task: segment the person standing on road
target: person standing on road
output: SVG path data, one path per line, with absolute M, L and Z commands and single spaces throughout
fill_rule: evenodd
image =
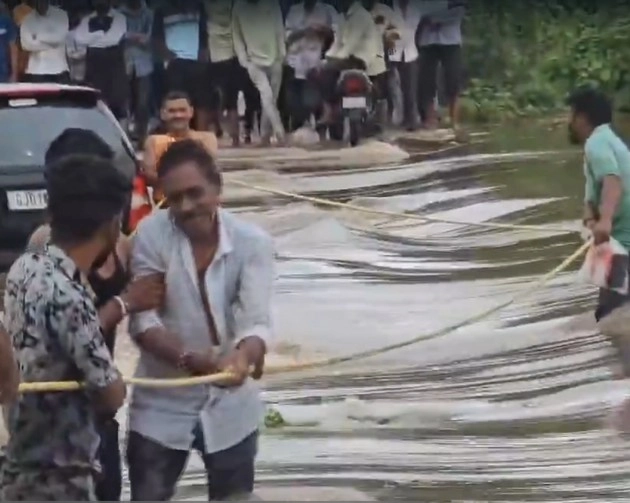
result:
M 422 17 L 418 30 L 421 65 L 420 69 L 421 75 L 420 85 L 421 105 L 425 118 L 426 127 L 435 130 L 438 126 L 438 118 L 436 106 L 436 100 L 438 85 L 438 71 L 441 65 L 443 71 L 445 92 L 449 110 L 450 125 L 453 129 L 457 129 L 459 125 L 459 95 L 461 90 L 462 70 L 462 35 L 461 26 L 465 13 L 466 0 L 426 0 L 421 3 Z
M 151 84 L 153 77 L 153 57 L 152 44 L 153 12 L 146 4 L 145 0 L 127 0 L 121 10 L 126 17 L 127 25 L 127 31 L 124 38 L 125 50 L 126 76 L 130 85 L 130 111 L 134 121 L 133 133 L 139 145 L 143 145 L 146 139 L 150 115 Z
M 25 81 L 34 83 L 43 82 L 69 83 L 70 77 L 66 54 L 66 43 L 69 30 L 69 19 L 65 11 L 50 4 L 49 0 L 34 0 L 34 10 L 27 14 L 20 27 L 20 38 L 22 48 L 29 53 L 27 68 L 24 77 Z
M 23 0 L 13 8 L 12 15 L 13 20 L 18 29 L 18 33 L 23 21 L 26 17 L 33 9 L 31 0 Z M 28 61 L 28 51 L 23 50 L 18 35 L 18 65 L 17 69 L 18 79 L 22 78 L 27 67 Z
M 304 126 L 313 111 L 313 107 L 308 105 L 304 98 L 310 81 L 306 78 L 310 71 L 318 67 L 322 61 L 324 50 L 332 44 L 337 23 L 337 16 L 328 5 L 318 0 L 305 0 L 290 7 L 285 23 L 288 52 L 286 60 L 287 67 L 285 87 L 285 95 L 286 107 L 289 112 L 290 131 L 292 132 Z
M 596 244 L 608 241 L 611 236 L 630 251 L 630 151 L 622 139 L 618 137 L 611 127 L 612 117 L 612 106 L 610 101 L 601 91 L 590 88 L 582 88 L 575 91 L 567 101 L 571 111 L 569 126 L 569 136 L 571 143 L 584 146 L 584 173 L 586 178 L 583 223 L 591 230 Z M 598 322 L 630 298 L 612 290 L 602 289 L 599 295 L 599 301 L 595 316 Z
M 113 356 L 117 327 L 128 314 L 159 307 L 163 298 L 163 279 L 161 275 L 146 277 L 131 281 L 128 266 L 131 243 L 127 236 L 121 235 L 114 251 L 101 263 L 93 266 L 87 279 L 96 297 L 95 305 L 107 347 Z M 101 501 L 120 501 L 122 486 L 122 468 L 119 444 L 119 424 L 113 416 L 105 414 L 98 417 L 97 425 L 100 437 L 99 455 L 102 471 L 95 488 L 97 498 Z M 111 161 L 115 155 L 108 145 L 92 131 L 81 129 L 67 129 L 53 141 L 46 152 L 45 161 L 47 166 L 69 155 L 76 154 L 91 155 Z M 50 226 L 46 224 L 39 227 L 32 235 L 27 246 L 27 252 L 43 253 L 50 240 Z
M 409 0 L 394 0 L 393 8 L 396 16 L 399 20 L 399 30 L 400 38 L 394 42 L 394 46 L 390 53 L 389 58 L 397 72 L 399 76 L 402 103 L 394 103 L 394 116 L 400 117 L 403 126 L 409 131 L 416 130 L 419 126 L 420 121 L 417 101 L 419 80 L 419 54 L 416 44 L 415 37 L 421 18 L 421 13 L 416 1 Z M 399 106 L 401 110 L 396 110 Z
M 195 128 L 199 131 L 207 131 L 209 127 L 209 111 L 211 104 L 210 82 L 208 76 L 208 50 L 207 13 L 201 0 L 179 1 L 165 3 L 155 9 L 154 18 L 153 36 L 156 47 L 163 59 L 165 67 L 165 79 L 166 93 L 177 91 L 186 93 L 191 98 L 195 113 Z
M 87 47 L 85 79 L 86 83 L 99 90 L 103 98 L 117 119 L 121 120 L 126 117 L 129 91 L 124 55 L 123 39 L 127 30 L 127 24 L 125 16 L 119 11 L 113 8 L 111 0 L 93 0 L 94 12 L 83 18 L 75 32 L 75 39 L 78 44 Z
M 199 142 L 212 156 L 216 156 L 218 149 L 218 142 L 214 133 L 207 131 L 196 131 L 191 129 L 190 124 L 194 111 L 190 98 L 184 92 L 172 91 L 164 97 L 160 114 L 166 130 L 164 134 L 150 135 L 145 143 L 143 162 L 143 174 L 148 185 L 153 186 L 153 198 L 156 203 L 160 203 L 164 196 L 159 185 L 158 165 L 161 157 L 171 144 L 184 139 L 192 139 Z
M 7 276 L 4 306 L 6 329 L 11 336 L 22 379 L 26 382 L 39 382 L 77 380 L 85 383 L 85 388 L 72 392 L 22 393 L 8 409 L 9 440 L 0 478 L 0 501 L 94 501 L 95 474 L 100 471 L 97 455 L 99 440 L 96 424 L 96 413 L 114 415 L 124 402 L 126 391 L 124 382 L 115 366 L 103 336 L 91 289 L 86 279 L 95 265 L 100 263 L 115 249 L 120 233 L 121 217 L 132 186 L 110 161 L 91 156 L 69 156 L 48 167 L 46 173 L 51 239 L 43 253 L 24 253 L 12 266 Z
M 18 82 L 19 60 L 18 33 L 17 29 L 5 4 L 0 1 L 0 83 L 14 82 Z
M 283 65 L 286 54 L 284 24 L 281 10 L 277 0 L 236 0 L 233 11 L 233 26 L 232 30 L 235 50 L 240 63 L 247 71 L 253 83 L 259 91 L 262 109 L 261 130 L 261 144 L 270 145 L 272 134 L 280 145 L 285 143 L 285 131 L 277 104 L 282 83 L 283 71 Z
M 248 377 L 252 366 L 254 379 L 262 375 L 265 355 L 271 336 L 271 301 L 274 277 L 274 253 L 272 240 L 262 229 L 220 208 L 222 178 L 213 156 L 195 140 L 182 140 L 171 145 L 161 158 L 158 171 L 162 188 L 170 204 L 169 210 L 159 210 L 141 222 L 134 240 L 132 254 L 132 273 L 138 277 L 158 273 L 166 275 L 166 301 L 162 310 L 142 313 L 131 317 L 130 330 L 141 351 L 136 376 L 155 378 L 197 376 L 230 370 L 234 377 L 221 383 L 180 388 L 134 388 L 129 407 L 129 433 L 127 450 L 132 501 L 166 501 L 173 498 L 177 482 L 185 467 L 191 448 L 201 453 L 207 473 L 209 500 L 245 500 L 253 492 L 258 433 L 263 411 L 257 384 Z

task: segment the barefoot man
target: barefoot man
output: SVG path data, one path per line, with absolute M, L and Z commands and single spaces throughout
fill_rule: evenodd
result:
M 212 156 L 216 157 L 218 149 L 217 138 L 213 132 L 201 131 L 196 131 L 191 128 L 190 124 L 194 114 L 194 110 L 191 100 L 186 93 L 179 91 L 172 91 L 167 94 L 162 103 L 161 118 L 167 130 L 166 134 L 150 135 L 145 142 L 143 164 L 143 170 L 147 183 L 154 189 L 153 196 L 156 203 L 160 202 L 164 197 L 158 186 L 157 164 L 161 156 L 173 142 L 184 139 L 191 139 L 198 140 Z

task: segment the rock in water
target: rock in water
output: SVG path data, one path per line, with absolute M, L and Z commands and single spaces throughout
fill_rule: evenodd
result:
M 317 145 L 320 140 L 319 134 L 309 126 L 305 126 L 300 128 L 291 134 L 290 142 L 294 145 L 303 146 L 308 146 Z

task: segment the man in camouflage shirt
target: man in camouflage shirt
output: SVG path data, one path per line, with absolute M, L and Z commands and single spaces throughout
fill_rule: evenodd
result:
M 0 479 L 0 501 L 94 501 L 94 477 L 100 472 L 96 456 L 99 442 L 94 420 L 96 411 L 114 413 L 124 402 L 125 388 L 104 341 L 92 293 L 86 279 L 87 272 L 111 253 L 119 236 L 121 215 L 131 188 L 130 184 L 109 161 L 86 156 L 71 156 L 47 168 L 51 241 L 44 252 L 23 254 L 15 263 L 7 276 L 5 298 L 5 322 L 24 382 L 51 381 L 82 381 L 86 386 L 80 391 L 31 393 L 21 394 L 8 410 L 10 437 Z

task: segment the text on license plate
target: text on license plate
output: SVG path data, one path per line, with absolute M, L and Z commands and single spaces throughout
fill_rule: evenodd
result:
M 342 108 L 346 109 L 367 108 L 367 101 L 365 97 L 343 97 L 342 102 Z
M 42 210 L 47 208 L 48 201 L 47 192 L 46 190 L 32 190 L 28 191 L 7 191 L 7 201 L 9 210 L 14 211 Z

